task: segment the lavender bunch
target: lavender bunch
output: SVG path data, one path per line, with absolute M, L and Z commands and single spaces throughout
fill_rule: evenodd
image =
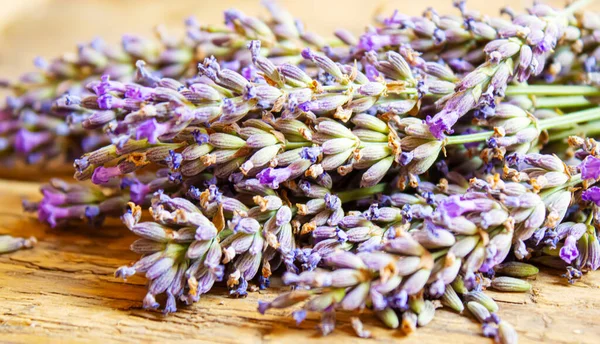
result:
M 445 99 L 443 110 L 427 121 L 434 136 L 441 139 L 445 132 L 451 133 L 452 128 L 459 118 L 475 107 L 494 106 L 495 98 L 504 96 L 507 84 L 511 80 L 514 69 L 517 82 L 524 82 L 532 75 L 539 75 L 543 70 L 547 59 L 559 40 L 564 38 L 569 39 L 567 29 L 570 16 L 586 2 L 576 2 L 564 10 L 557 11 L 545 5 L 540 4 L 533 7 L 528 15 L 518 15 L 512 21 L 513 25 L 502 30 L 499 34 L 501 38 L 494 40 L 487 44 L 484 50 L 488 57 L 487 61 L 465 76 L 457 85 L 456 93 Z
M 129 199 L 128 195 L 121 190 L 119 186 L 102 188 L 65 182 L 59 179 L 52 179 L 49 183 L 45 184 L 40 188 L 44 198 L 39 202 L 35 202 L 23 201 L 24 210 L 31 212 L 36 212 L 40 222 L 48 224 L 53 227 L 83 220 L 91 224 L 96 226 L 100 225 L 107 216 L 118 217 L 121 215 Z
M 73 106 L 79 98 L 89 95 L 85 87 L 89 82 L 102 76 L 116 80 L 127 81 L 137 80 L 141 85 L 160 77 L 178 78 L 194 76 L 197 72 L 197 63 L 207 56 L 217 56 L 221 63 L 249 75 L 253 74 L 250 57 L 244 48 L 249 40 L 260 39 L 264 46 L 263 53 L 268 54 L 281 61 L 296 61 L 301 48 L 306 45 L 320 47 L 326 44 L 323 39 L 304 30 L 303 25 L 275 3 L 265 2 L 273 17 L 270 21 L 265 22 L 235 10 L 225 11 L 225 28 L 202 26 L 193 18 L 186 20 L 186 37 L 179 39 L 168 34 L 162 26 L 156 29 L 159 41 L 128 35 L 124 36 L 120 48 L 109 46 L 99 39 L 79 46 L 75 54 L 68 54 L 48 62 L 39 57 L 34 61 L 38 71 L 24 74 L 18 82 L 1 84 L 11 89 L 15 95 L 7 98 L 7 104 L 0 113 L 0 153 L 8 158 L 21 159 L 29 163 L 52 160 L 66 153 L 68 160 L 107 143 L 107 138 L 99 130 L 94 135 L 83 130 L 95 128 L 94 124 L 86 120 L 89 115 Z M 138 73 L 136 66 L 141 63 L 145 68 L 143 73 Z
M 324 86 L 297 67 L 286 64 L 278 67 L 257 54 L 259 43 L 253 42 L 249 48 L 254 52 L 255 64 L 264 72 L 264 78 L 252 83 L 231 70 L 222 69 L 211 59 L 205 61 L 201 72 L 212 81 L 186 86 L 171 79 L 161 79 L 153 89 L 105 80 L 104 94 L 82 100 L 83 107 L 108 110 L 96 113 L 89 119 L 98 125 L 106 124 L 114 130 L 113 140 L 117 143 L 88 154 L 76 161 L 77 179 L 91 178 L 98 183 L 106 182 L 109 178 L 132 172 L 146 165 L 148 161 L 164 164 L 169 159 L 177 161 L 175 169 L 184 176 L 196 175 L 212 165 L 218 177 L 225 178 L 240 168 L 244 174 L 254 175 L 269 163 L 273 166 L 259 175 L 259 179 L 274 186 L 307 170 L 315 177 L 331 170 L 346 174 L 353 169 L 366 169 L 363 186 L 375 185 L 395 163 L 407 166 L 409 176 L 421 174 L 429 168 L 445 145 L 481 142 L 488 140 L 491 148 L 508 146 L 527 151 L 542 131 L 570 123 L 590 122 L 598 118 L 595 109 L 560 119 L 558 115 L 538 123 L 517 107 L 498 106 L 498 115 L 479 122 L 496 130 L 437 141 L 418 118 L 399 118 L 418 107 L 419 82 L 401 55 L 390 52 L 386 61 L 377 61 L 375 66 L 393 80 L 371 81 L 352 66 L 337 65 L 325 56 L 306 51 L 303 55 L 335 78 L 335 84 Z M 346 123 L 350 118 L 357 126 L 355 132 L 350 132 L 344 125 L 316 117 L 325 115 Z M 281 113 L 279 119 L 267 113 L 260 122 L 253 118 L 259 110 Z M 373 109 L 387 113 L 382 120 L 361 113 Z M 439 93 L 440 89 L 430 78 L 431 94 Z M 238 128 L 234 123 L 246 117 L 245 128 Z M 312 168 L 321 153 L 324 159 L 319 166 Z M 183 148 L 181 155 L 166 153 Z M 119 161 L 117 165 L 108 167 L 102 165 Z M 550 105 L 566 104 L 564 99 Z M 282 169 L 272 169 L 276 166 L 290 166 Z M 451 92 L 450 88 L 442 88 L 443 92 Z M 301 119 L 313 122 L 307 125 Z
M 434 212 L 420 211 L 413 218 L 408 204 L 421 202 L 417 197 L 399 194 L 390 196 L 390 200 L 395 199 L 402 208 L 373 206 L 365 213 L 345 216 L 338 225 L 346 232 L 342 236 L 337 230 L 318 226 L 313 232 L 317 239 L 342 242 L 361 242 L 365 244 L 346 246 L 345 250 L 358 250 L 357 255 L 336 252 L 344 247 L 337 245 L 327 251 L 315 246 L 325 263 L 334 261 L 334 269 L 329 273 L 317 270 L 283 277 L 289 283 L 330 290 L 307 303 L 308 310 L 324 312 L 322 329 L 326 334 L 330 331 L 335 317 L 330 313 L 337 307 L 348 310 L 353 310 L 370 305 L 377 311 L 381 311 L 373 298 L 381 281 L 375 271 L 389 278 L 390 272 L 385 273 L 381 270 L 390 265 L 388 253 L 401 254 L 402 267 L 412 266 L 404 260 L 415 259 L 414 269 L 404 275 L 400 274 L 401 280 L 389 289 L 412 295 L 424 289 L 430 295 L 440 297 L 444 292 L 445 286 L 453 282 L 459 274 L 469 290 L 477 285 L 476 275 L 481 272 L 488 273 L 496 266 L 505 260 L 514 244 L 516 256 L 523 258 L 524 241 L 530 238 L 536 230 L 554 228 L 562 222 L 569 204 L 571 192 L 568 188 L 582 183 L 578 175 L 572 177 L 568 174 L 572 170 L 576 172 L 577 168 L 567 168 L 557 157 L 532 154 L 522 157 L 530 167 L 522 170 L 529 172 L 528 185 L 517 182 L 506 182 L 494 177 L 489 182 L 479 179 L 473 179 L 469 190 L 462 196 L 440 194 L 429 196 L 436 207 Z M 286 307 L 311 297 L 311 292 L 295 291 L 277 298 L 273 303 L 261 303 L 259 308 L 262 312 L 271 307 Z M 410 332 L 416 325 L 418 316 L 402 313 L 403 323 Z M 499 279 L 491 284 L 502 291 L 521 287 L 513 283 L 511 288 Z M 363 266 L 370 255 L 382 256 L 372 268 Z M 398 326 L 399 320 L 394 312 L 385 312 L 394 319 L 390 321 L 394 328 Z M 316 300 L 324 301 L 323 307 L 315 308 Z M 593 174 L 587 164 L 579 167 Z M 382 228 L 374 223 L 387 225 Z M 565 189 L 568 194 L 558 193 Z M 566 179 L 559 174 L 567 174 Z M 451 188 L 458 192 L 461 188 Z M 543 189 L 552 190 L 539 193 Z M 400 308 L 395 311 L 407 311 Z
M 552 223 L 557 216 L 570 219 L 557 226 L 543 226 L 534 232 L 528 244 L 528 249 L 534 257 L 532 260 L 568 270 L 566 276 L 571 283 L 582 276 L 582 272 L 597 270 L 600 266 L 600 259 L 598 237 L 594 225 L 597 220 L 598 187 L 593 185 L 600 176 L 598 171 L 598 164 L 600 160 L 595 149 L 597 145 L 594 140 L 588 140 L 572 137 L 569 142 L 578 149 L 577 154 L 580 159 L 574 161 L 579 161 L 577 171 L 581 173 L 575 176 L 574 181 L 566 184 L 560 183 L 541 192 L 548 208 L 553 207 L 555 216 L 548 216 Z M 584 186 L 586 190 L 578 190 L 574 184 L 578 180 Z M 533 170 L 525 169 L 530 175 Z
M 429 61 L 442 60 L 455 71 L 460 73 L 469 72 L 485 59 L 482 49 L 490 41 L 498 38 L 498 31 L 510 25 L 509 21 L 498 18 L 487 18 L 476 12 L 468 10 L 465 5 L 465 1 L 456 1 L 455 6 L 461 11 L 459 16 L 440 14 L 432 8 L 428 8 L 421 17 L 415 17 L 402 14 L 396 11 L 389 17 L 380 19 L 382 26 L 377 28 L 370 28 L 360 37 L 356 47 L 358 51 L 387 50 L 405 45 L 420 53 L 423 59 Z
M 123 221 L 130 230 L 141 237 L 130 247 L 133 251 L 144 256 L 132 265 L 119 268 L 114 275 L 125 279 L 137 273 L 144 273 L 149 282 L 148 293 L 144 299 L 144 308 L 155 309 L 160 306 L 155 297 L 160 294 L 167 294 L 167 299 L 164 312 L 176 312 L 177 299 L 190 303 L 198 300 L 200 296 L 210 290 L 215 282 L 223 278 L 223 267 L 220 263 L 222 253 L 216 226 L 203 215 L 201 211 L 190 202 L 182 198 L 171 198 L 159 192 L 152 202 L 151 213 L 155 222 L 140 222 L 141 208 L 130 202 L 130 209 L 123 216 Z

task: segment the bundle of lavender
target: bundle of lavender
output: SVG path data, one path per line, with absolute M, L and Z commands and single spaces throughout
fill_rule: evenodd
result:
M 268 24 L 234 11 L 226 12 L 227 31 L 191 24 L 195 44 L 181 46 L 164 39 L 166 50 L 159 54 L 137 39 L 133 46 L 149 54 L 129 54 L 119 65 L 128 70 L 115 78 L 109 63 L 82 78 L 65 75 L 64 82 L 78 85 L 80 92 L 46 98 L 54 112 L 80 118 L 80 138 L 98 143 L 74 161 L 77 181 L 91 180 L 95 185 L 54 181 L 42 188 L 43 201 L 24 205 L 52 227 L 85 220 L 97 225 L 107 216 L 121 216 L 128 229 L 140 237 L 130 248 L 142 258 L 117 270 L 119 278 L 143 273 L 149 281 L 143 307 L 151 309 L 161 308 L 174 313 L 179 303 L 195 303 L 217 283 L 225 284 L 235 298 L 269 286 L 272 274 L 279 274 L 291 290 L 258 305 L 259 312 L 304 303 L 292 315 L 300 323 L 308 311 L 322 313 L 321 333 L 328 334 L 335 328 L 335 311 L 358 312 L 368 309 L 386 325 L 409 333 L 433 320 L 435 309 L 444 306 L 461 313 L 465 307 L 482 325 L 483 334 L 506 344 L 518 341 L 509 320 L 497 317 L 498 306 L 484 291 L 488 288 L 509 292 L 528 292 L 532 286 L 524 279 L 537 273 L 537 264 L 563 269 L 570 283 L 600 267 L 600 183 L 600 148 L 594 138 L 600 131 L 597 44 L 600 16 L 582 10 L 585 1 L 575 2 L 561 10 L 538 3 L 522 14 L 505 9 L 506 18 L 489 18 L 467 10 L 463 2 L 456 3 L 460 16 L 442 16 L 430 9 L 420 18 L 395 13 L 357 39 L 344 30 L 335 33 L 343 44 L 331 46 L 318 36 L 307 34 L 293 17 L 272 3 L 267 4 L 274 18 Z M 21 122 L 6 124 L 8 136 L 34 150 L 54 148 L 44 130 L 26 133 Z M 30 246 L 31 240 L 7 238 L 4 251 Z M 352 323 L 359 336 L 371 336 L 357 317 Z M 153 220 L 141 223 L 142 207 L 149 207 Z M 25 112 L 36 118 L 46 117 L 32 108 Z M 192 55 L 192 50 L 210 53 Z

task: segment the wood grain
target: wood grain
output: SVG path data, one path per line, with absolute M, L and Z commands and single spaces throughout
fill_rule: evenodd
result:
M 252 293 L 245 299 L 229 299 L 225 288 L 218 288 L 194 305 L 168 316 L 141 310 L 141 301 L 145 294 L 145 279 L 133 276 L 126 283 L 113 277 L 114 269 L 137 258 L 127 247 L 135 238 L 116 220 L 99 229 L 83 227 L 56 230 L 40 225 L 32 216 L 21 211 L 21 198 L 37 199 L 39 183 L 0 180 L 0 234 L 37 237 L 40 241 L 35 248 L 0 256 L 0 342 L 20 343 L 41 342 L 79 343 L 84 342 L 145 342 L 268 343 L 293 342 L 366 343 L 354 336 L 347 314 L 339 314 L 337 331 L 323 339 L 315 329 L 319 319 L 314 313 L 298 328 L 290 317 L 291 310 L 269 311 L 265 317 L 256 312 L 257 299 L 273 299 L 282 288 L 276 279 L 271 290 Z M 27 4 L 28 11 L 4 17 L 0 37 L 0 76 L 14 78 L 31 68 L 30 61 L 37 55 L 51 57 L 73 49 L 75 44 L 99 35 L 114 43 L 122 32 L 131 32 L 149 35 L 154 24 L 161 23 L 180 28 L 182 19 L 194 13 L 205 23 L 220 23 L 222 10 L 234 6 L 250 14 L 264 13 L 257 1 L 223 0 L 216 3 L 196 0 L 169 1 L 147 0 L 50 0 Z M 534 292 L 522 294 L 491 293 L 501 306 L 500 315 L 515 326 L 523 343 L 600 343 L 600 274 L 591 274 L 569 287 L 557 271 L 543 270 L 532 283 Z M 405 0 L 367 2 L 362 0 L 330 1 L 315 0 L 299 1 L 280 1 L 312 29 L 325 35 L 338 27 L 344 27 L 358 33 L 370 22 L 368 16 L 380 9 L 400 8 L 403 12 L 417 15 L 427 6 L 434 5 L 442 14 L 452 11 L 451 1 L 433 0 L 414 6 Z M 386 330 L 367 312 L 361 316 L 376 342 L 402 341 L 408 343 L 460 342 L 465 343 L 489 342 L 480 333 L 479 325 L 470 317 L 439 309 L 433 322 L 408 338 L 399 331 Z M 2 178 L 45 179 L 51 174 L 69 176 L 71 170 L 69 166 L 42 171 L 26 168 L 14 170 L 0 169 Z M 519 9 L 530 2 L 516 0 L 495 4 L 480 0 L 469 2 L 469 6 L 495 15 L 499 7 L 508 4 Z

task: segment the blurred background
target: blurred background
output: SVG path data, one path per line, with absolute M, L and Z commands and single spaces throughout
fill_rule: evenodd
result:
M 193 14 L 204 24 L 223 24 L 223 10 L 234 7 L 250 15 L 267 15 L 259 0 L 221 0 L 217 1 L 195 0 L 0 0 L 0 78 L 14 79 L 25 72 L 33 69 L 32 61 L 37 55 L 49 59 L 64 53 L 75 51 L 76 44 L 89 41 L 96 37 L 101 37 L 107 42 L 117 44 L 122 34 L 126 33 L 153 36 L 153 28 L 158 24 L 164 24 L 169 31 L 179 35 L 183 34 L 183 20 Z M 434 7 L 440 14 L 459 13 L 452 5 L 452 0 L 278 0 L 286 8 L 303 21 L 309 30 L 328 37 L 336 28 L 345 28 L 359 34 L 370 24 L 377 13 L 389 15 L 396 9 L 406 14 L 419 15 L 428 7 Z M 498 1 L 482 0 L 469 0 L 466 6 L 490 15 L 497 15 L 501 7 L 507 5 L 519 11 L 531 4 L 532 0 L 502 0 Z M 550 0 L 544 2 L 557 6 L 564 6 L 565 0 Z M 600 11 L 600 1 L 596 1 L 589 7 Z

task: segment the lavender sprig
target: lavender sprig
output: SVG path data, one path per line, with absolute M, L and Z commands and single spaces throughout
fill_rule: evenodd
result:
M 442 138 L 445 132 L 451 133 L 455 123 L 470 110 L 478 106 L 493 106 L 496 97 L 504 96 L 507 84 L 511 79 L 511 75 L 515 69 L 516 79 L 520 82 L 524 82 L 532 75 L 538 75 L 543 71 L 546 61 L 551 52 L 556 46 L 558 40 L 562 38 L 568 25 L 569 17 L 583 2 L 574 4 L 562 11 L 557 11 L 545 5 L 537 5 L 532 8 L 529 15 L 521 15 L 513 18 L 513 26 L 503 29 L 499 34 L 501 38 L 494 40 L 487 44 L 484 50 L 488 57 L 487 62 L 478 67 L 467 75 L 458 83 L 455 94 L 444 100 L 445 104 L 443 110 L 428 120 L 431 133 L 438 138 Z

